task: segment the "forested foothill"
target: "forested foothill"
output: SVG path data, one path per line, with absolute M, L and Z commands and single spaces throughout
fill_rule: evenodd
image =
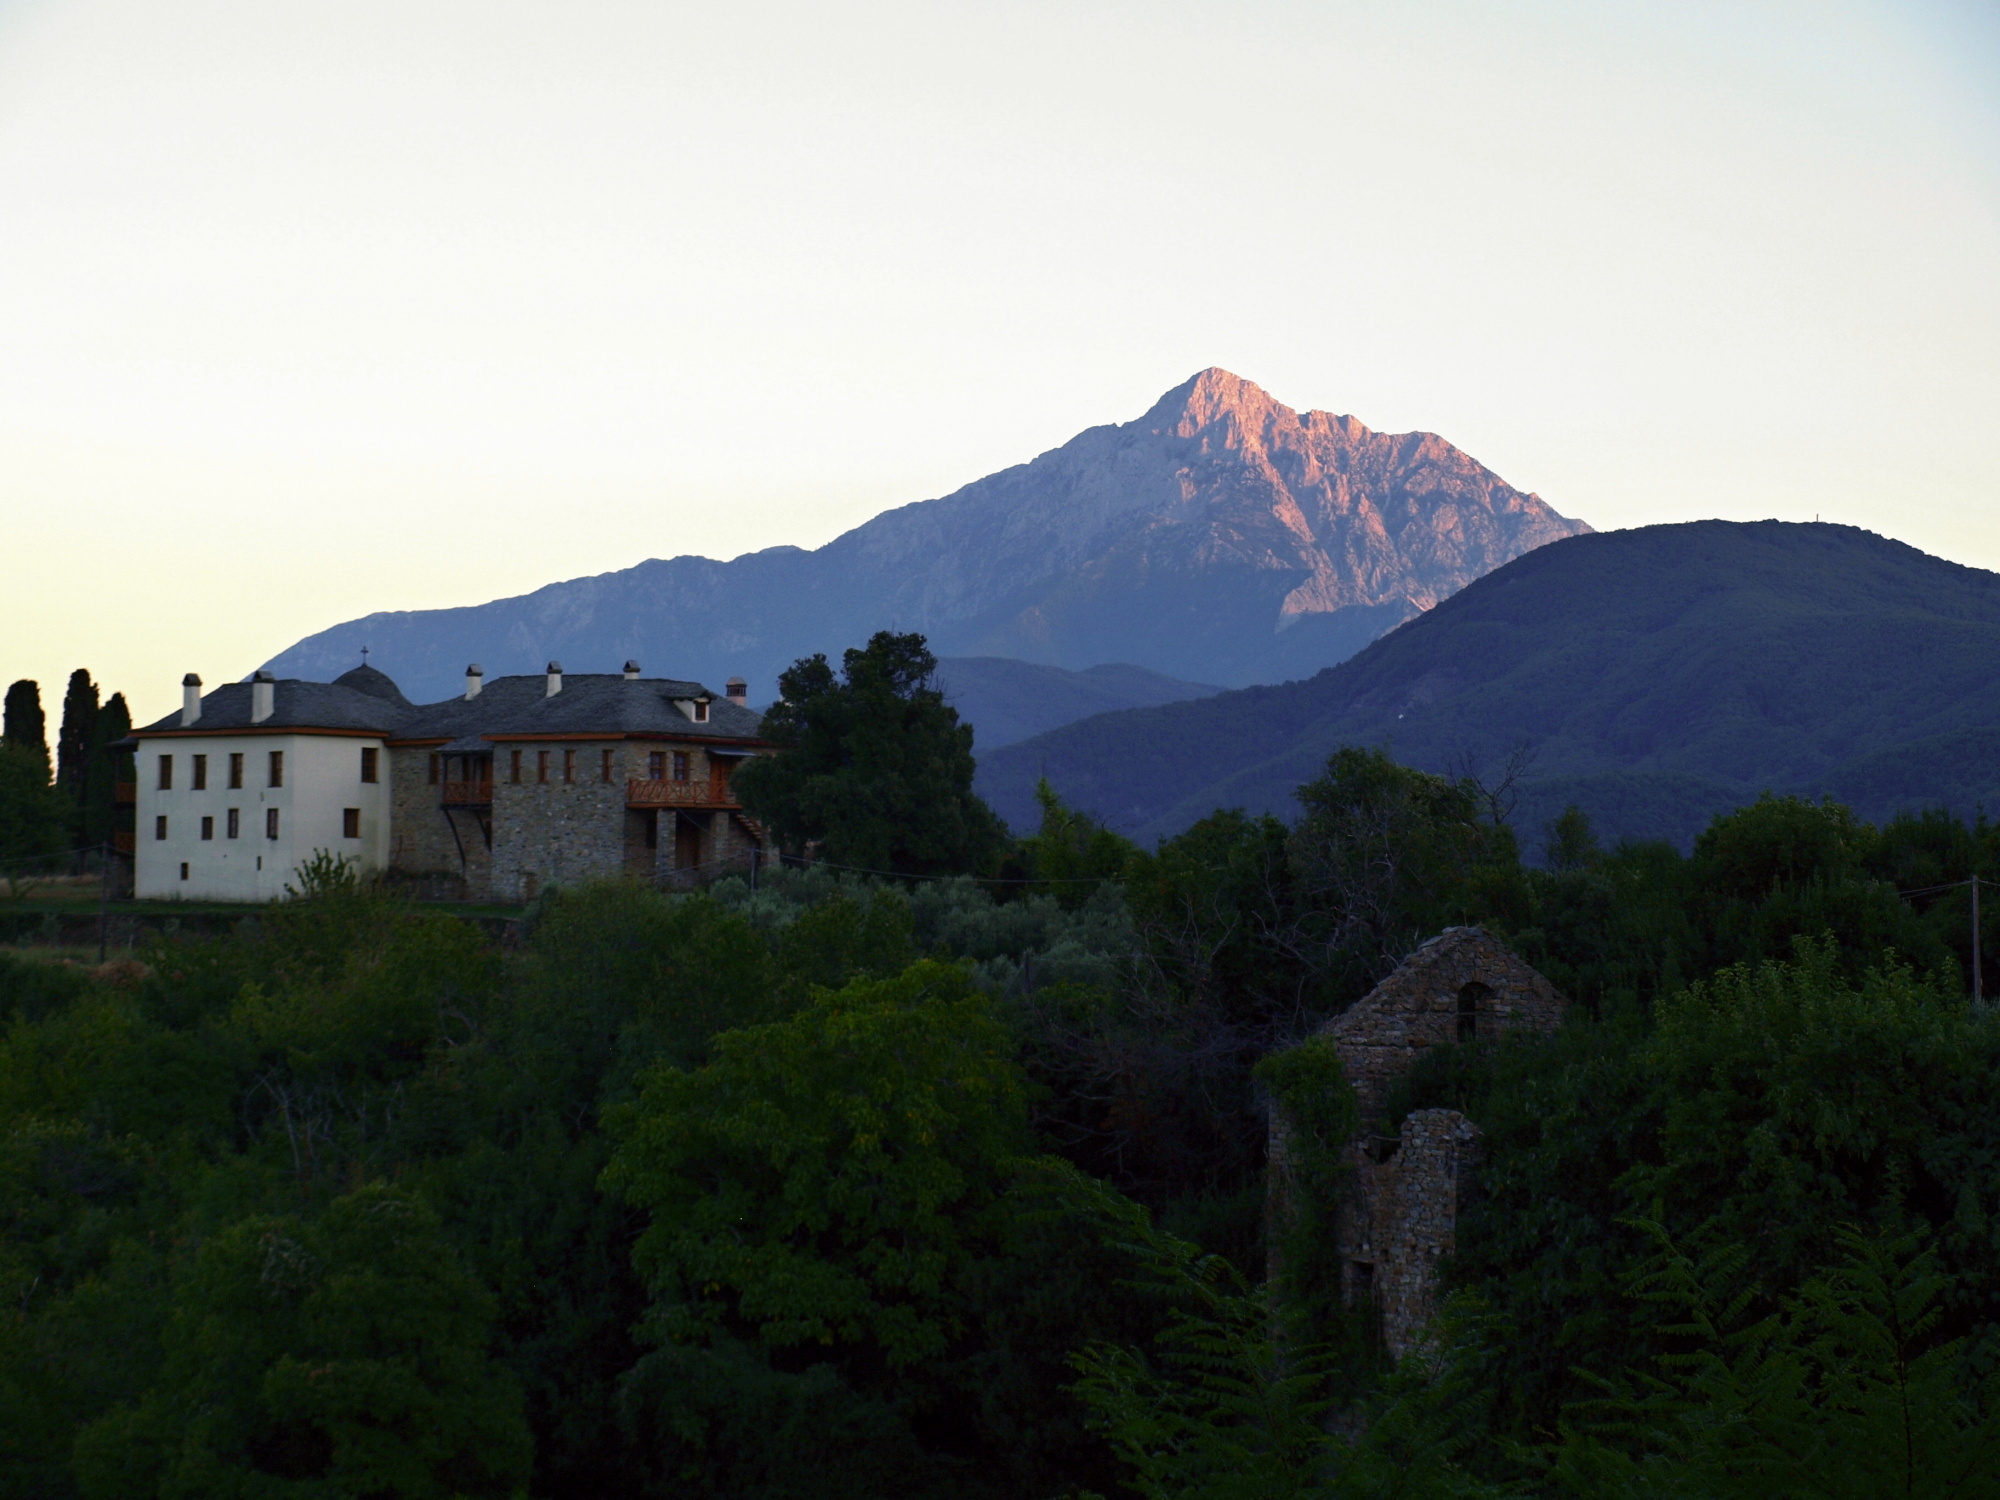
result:
M 156 936 L 135 962 L 93 970 L 0 953 L 0 1496 L 1176 1497 L 1978 1495 L 2000 1492 L 2000 1016 L 1973 1002 L 1972 879 L 2000 877 L 2000 829 L 1935 812 L 1868 825 L 1835 804 L 1771 796 L 1713 822 L 1685 855 L 1666 843 L 1601 847 L 1584 815 L 1566 812 L 1522 849 L 1501 787 L 1413 772 L 1378 751 L 1340 750 L 1301 791 L 1293 822 L 1223 811 L 1144 851 L 1041 788 L 1039 831 L 1008 841 L 967 802 L 970 750 L 924 686 L 922 643 L 879 639 L 836 674 L 801 663 L 790 742 L 812 755 L 745 784 L 805 847 L 848 852 L 675 893 L 624 882 L 543 891 L 506 938 L 323 860 L 226 937 Z M 1423 1349 L 1391 1368 L 1368 1306 L 1340 1306 L 1321 1228 L 1348 1140 L 1439 1104 L 1465 1110 L 1485 1132 L 1485 1159 L 1445 1271 L 1449 1295 Z M 1573 1003 L 1559 1031 L 1433 1049 L 1368 1121 L 1317 1031 L 1441 928 L 1479 923 L 1550 978 Z M 918 844 L 832 793 L 872 776 L 847 750 L 891 721 L 908 731 L 893 750 L 937 798 Z M 1292 1113 L 1298 1202 L 1267 1221 L 1265 1134 L 1273 1097 Z

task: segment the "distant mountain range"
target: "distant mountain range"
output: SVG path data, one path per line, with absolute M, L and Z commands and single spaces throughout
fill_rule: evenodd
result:
M 1075 670 L 1120 662 L 1174 679 L 1234 685 L 1303 676 L 1338 661 L 1497 566 L 1551 541 L 1586 531 L 1431 433 L 1377 434 L 1352 417 L 1295 411 L 1229 372 L 1211 368 L 1172 390 L 1136 422 L 1092 428 L 1056 449 L 943 497 L 891 510 L 814 551 L 780 546 L 725 562 L 684 555 L 472 607 L 369 615 L 308 637 L 265 664 L 280 676 L 329 679 L 359 662 L 361 647 L 418 702 L 457 692 L 466 663 L 478 660 L 490 675 L 537 671 L 552 657 L 574 671 L 613 671 L 629 656 L 649 670 L 711 682 L 743 675 L 756 702 L 770 701 L 778 673 L 803 654 L 837 654 L 883 628 L 923 631 L 941 657 L 1000 658 Z M 985 710 L 970 714 L 984 749 L 1010 732 Z M 1047 712 L 1022 700 L 1009 723 L 1040 728 Z M 1066 699 L 1085 705 L 1092 691 L 1071 683 Z
M 1339 745 L 1382 746 L 1403 762 L 1439 772 L 1472 763 L 1494 776 L 1517 746 L 1533 752 L 1514 821 L 1534 851 L 1547 820 L 1572 800 L 1591 813 L 1603 835 L 1690 840 L 1711 816 L 1770 790 L 1836 796 L 1873 821 L 1924 804 L 2000 811 L 2000 575 L 1943 561 L 1868 532 L 1840 525 L 1706 522 L 1570 537 L 1515 559 L 1341 664 L 1304 681 L 1094 717 L 982 755 L 978 787 L 1018 831 L 1036 827 L 1032 788 L 1043 769 L 1063 796 L 1149 843 L 1224 805 L 1295 816 L 1293 793 Z
M 1186 682 L 1127 663 L 1102 664 L 1080 671 L 997 657 L 942 658 L 935 681 L 962 718 L 976 727 L 976 744 L 981 754 L 1086 717 L 1118 710 L 1184 701 L 1221 692 L 1218 685 Z

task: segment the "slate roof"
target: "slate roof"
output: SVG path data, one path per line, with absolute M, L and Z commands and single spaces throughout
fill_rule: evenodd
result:
M 420 709 L 398 732 L 399 739 L 448 739 L 447 754 L 488 749 L 491 741 L 532 736 L 568 735 L 583 738 L 611 735 L 656 735 L 662 738 L 726 741 L 758 738 L 762 716 L 716 695 L 698 682 L 669 679 L 626 679 L 620 674 L 565 674 L 561 693 L 547 697 L 544 676 L 505 677 L 488 685 L 476 699 L 454 699 Z M 692 721 L 676 705 L 675 700 L 710 698 L 710 720 L 704 724 Z
M 619 734 L 657 735 L 662 738 L 726 741 L 758 738 L 762 716 L 713 693 L 699 682 L 671 679 L 627 679 L 621 674 L 565 674 L 561 693 L 548 697 L 543 674 L 495 678 L 475 699 L 455 698 L 428 705 L 410 705 L 389 676 L 364 665 L 327 684 L 285 678 L 274 683 L 274 712 L 267 720 L 251 725 L 251 684 L 230 682 L 202 696 L 203 713 L 191 733 L 218 734 L 244 730 L 325 729 L 373 732 L 395 740 L 446 741 L 447 753 L 472 753 L 491 749 L 491 739 L 551 735 L 587 738 Z M 674 699 L 710 698 L 710 721 L 697 724 L 680 711 Z M 135 732 L 144 736 L 181 730 L 178 711 Z
M 252 686 L 249 682 L 227 683 L 202 696 L 202 717 L 188 730 L 192 733 L 217 734 L 251 730 L 310 729 L 357 731 L 388 735 L 413 711 L 408 704 L 388 701 L 377 694 L 337 684 L 283 678 L 274 683 L 274 712 L 260 723 L 252 724 Z M 134 732 L 140 736 L 181 731 L 181 716 L 179 710 Z

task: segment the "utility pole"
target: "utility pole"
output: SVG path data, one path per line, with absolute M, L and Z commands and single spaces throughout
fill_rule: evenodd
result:
M 112 847 L 107 839 L 98 849 L 98 962 L 104 962 L 104 945 L 108 939 L 112 917 L 108 903 L 112 897 Z M 1971 900 L 1979 900 L 1977 895 Z M 1971 980 L 1977 985 L 1979 980 Z
M 1976 873 L 1971 879 L 1971 914 L 1972 922 L 1971 945 L 1972 998 L 1975 1009 L 1982 1007 L 1983 999 L 1979 902 L 1980 878 Z

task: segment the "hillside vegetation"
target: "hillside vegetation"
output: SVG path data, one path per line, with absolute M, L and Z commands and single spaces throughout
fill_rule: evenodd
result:
M 1713 815 L 1769 791 L 1832 795 L 1876 821 L 1904 807 L 2000 807 L 2000 598 L 2000 575 L 1952 564 L 1850 526 L 1710 521 L 1566 538 L 1510 562 L 1344 663 L 1303 681 L 1093 718 L 1005 748 L 982 760 L 980 789 L 1007 819 L 1032 818 L 1034 781 L 1045 772 L 1063 796 L 1145 842 L 1185 827 L 1217 806 L 1290 813 L 1292 793 L 1338 745 L 1387 747 L 1400 761 L 1433 770 L 1473 767 L 1491 781 L 1520 748 L 1532 753 L 1516 786 L 1521 827 L 1534 828 L 1574 801 L 1609 835 L 1689 841 Z

